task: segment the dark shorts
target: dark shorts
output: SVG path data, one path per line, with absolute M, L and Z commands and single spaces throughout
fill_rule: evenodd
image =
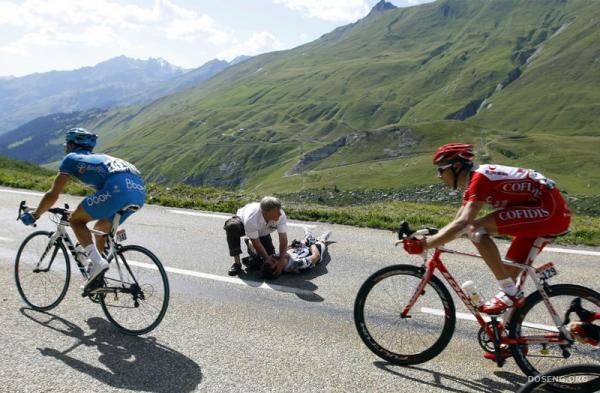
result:
M 227 242 L 229 248 L 230 256 L 236 256 L 242 254 L 241 243 L 241 237 L 245 236 L 245 232 L 243 223 L 240 217 L 236 216 L 233 216 L 225 222 L 223 229 L 226 231 Z M 268 254 L 271 255 L 275 254 L 275 249 L 270 234 L 259 238 L 263 246 Z

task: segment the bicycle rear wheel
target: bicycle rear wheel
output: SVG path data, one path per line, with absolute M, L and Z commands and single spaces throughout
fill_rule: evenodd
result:
M 151 252 L 143 247 L 135 245 L 127 245 L 117 250 L 117 261 L 111 261 L 111 265 L 104 277 L 106 287 L 100 297 L 101 306 L 108 320 L 120 331 L 125 334 L 134 335 L 146 334 L 158 326 L 167 311 L 169 299 L 169 285 L 166 273 L 159 259 Z
M 368 348 L 378 356 L 394 364 L 407 365 L 423 363 L 433 358 L 443 351 L 449 342 L 454 331 L 456 321 L 454 304 L 448 291 L 441 281 L 435 276 L 429 282 L 406 318 L 402 318 L 401 314 L 415 293 L 422 279 L 424 270 L 410 265 L 395 265 L 381 269 L 368 278 L 361 287 L 356 297 L 354 309 L 354 319 L 359 335 Z
M 23 301 L 34 310 L 47 311 L 57 306 L 65 296 L 68 289 L 70 277 L 70 267 L 68 254 L 60 239 L 52 243 L 50 242 L 51 232 L 45 231 L 36 231 L 28 236 L 22 243 L 18 251 L 15 261 L 15 280 L 18 291 Z
M 547 341 L 542 343 L 510 346 L 517 364 L 526 375 L 533 376 L 547 372 L 557 367 L 585 363 L 600 363 L 600 352 L 590 345 L 576 342 L 566 346 L 561 346 Z M 516 338 L 531 338 L 543 336 L 550 337 L 559 337 L 559 332 L 538 290 L 527 297 L 523 306 L 515 311 L 511 319 L 509 330 L 510 336 Z M 548 286 L 548 293 L 551 302 L 562 321 L 574 298 L 581 298 L 583 308 L 593 312 L 600 311 L 600 294 L 593 290 L 579 285 L 563 284 Z M 579 389 L 577 384 L 572 385 L 562 384 L 552 384 L 557 390 L 564 389 L 571 391 L 588 391 Z M 573 313 L 571 317 L 573 321 L 577 321 L 577 317 Z
M 531 378 L 531 381 L 522 387 L 517 393 L 524 393 L 545 392 L 549 390 L 554 391 L 574 391 L 569 389 L 565 390 L 557 389 L 554 385 L 557 381 L 570 385 L 576 382 L 579 387 L 581 392 L 595 392 L 600 391 L 600 365 L 596 364 L 576 364 L 557 368 Z

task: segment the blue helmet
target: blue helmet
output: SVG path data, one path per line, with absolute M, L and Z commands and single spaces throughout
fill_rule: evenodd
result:
M 97 135 L 86 130 L 82 128 L 72 128 L 67 131 L 65 138 L 67 143 L 71 142 L 76 145 L 90 148 L 94 148 L 96 144 L 97 139 Z

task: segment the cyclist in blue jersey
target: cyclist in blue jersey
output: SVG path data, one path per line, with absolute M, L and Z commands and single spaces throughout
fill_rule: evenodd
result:
M 100 254 L 98 250 L 104 250 L 105 240 L 102 236 L 96 236 L 96 245 L 94 245 L 91 232 L 87 226 L 88 222 L 96 220 L 95 229 L 104 232 L 109 232 L 112 228 L 112 222 L 116 213 L 123 208 L 129 205 L 137 205 L 141 207 L 145 200 L 145 188 L 139 172 L 135 166 L 124 160 L 107 155 L 93 153 L 93 149 L 96 145 L 97 135 L 82 128 L 73 128 L 66 132 L 65 152 L 67 153 L 62 162 L 58 173 L 50 190 L 44 194 L 36 210 L 30 213 L 24 213 L 20 218 L 25 225 L 31 225 L 44 213 L 54 205 L 70 177 L 74 176 L 86 184 L 94 187 L 97 192 L 82 201 L 69 217 L 70 224 L 80 244 L 85 250 L 90 262 L 88 269 L 89 276 L 84 286 L 84 292 L 92 288 L 91 284 L 103 275 L 109 269 L 109 264 Z M 124 213 L 120 219 L 121 223 L 134 212 L 130 210 Z

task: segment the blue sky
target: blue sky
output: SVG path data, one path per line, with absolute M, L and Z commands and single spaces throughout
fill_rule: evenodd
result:
M 132 0 L 33 0 L 11 1 L 0 0 L 0 76 L 13 75 L 17 76 L 53 70 L 69 70 L 91 65 L 121 55 L 138 58 L 160 57 L 177 66 L 188 68 L 197 67 L 214 58 L 230 60 L 239 55 L 255 55 L 276 50 L 288 49 L 313 40 L 339 26 L 353 22 L 365 16 L 378 0 Z M 397 7 L 413 6 L 434 0 L 390 0 Z

